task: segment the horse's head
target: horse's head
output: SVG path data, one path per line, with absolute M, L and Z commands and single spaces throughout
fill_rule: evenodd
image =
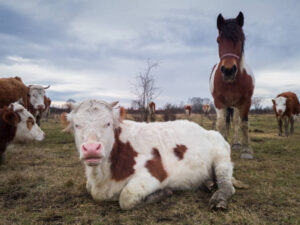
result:
M 219 33 L 217 40 L 219 48 L 219 52 L 221 71 L 223 75 L 224 81 L 231 82 L 235 80 L 237 74 L 240 67 L 240 63 L 244 47 L 245 36 L 242 27 L 244 23 L 244 17 L 241 11 L 236 18 L 232 19 L 225 19 L 220 13 L 217 19 L 217 26 Z

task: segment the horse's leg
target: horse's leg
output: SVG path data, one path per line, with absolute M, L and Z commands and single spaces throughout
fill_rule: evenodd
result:
M 249 138 L 248 133 L 249 135 L 248 124 L 248 114 L 251 104 L 252 103 L 247 103 L 241 106 L 239 110 L 240 112 L 240 117 L 242 121 L 241 124 L 242 138 L 241 142 L 242 142 L 241 156 L 240 157 L 244 159 L 253 159 L 253 152 L 249 144 Z
M 233 137 L 232 146 L 232 150 L 239 150 L 241 149 L 241 145 L 239 141 L 239 134 L 240 120 L 240 116 L 238 108 L 234 108 L 233 123 L 234 130 Z
M 279 134 L 277 135 L 282 136 L 282 118 L 278 118 L 278 124 Z
M 218 109 L 216 107 L 217 116 L 217 120 L 216 125 L 217 129 L 223 136 L 227 141 L 226 123 L 226 108 Z
M 293 115 L 290 119 L 291 126 L 290 127 L 290 134 L 292 135 L 294 132 L 294 120 Z
M 289 126 L 289 118 L 288 117 L 284 117 L 284 124 L 285 132 L 285 136 L 289 136 L 289 128 L 288 130 Z

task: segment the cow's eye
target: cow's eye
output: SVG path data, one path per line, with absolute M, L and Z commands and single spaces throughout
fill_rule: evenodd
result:
M 80 127 L 80 125 L 76 124 L 75 123 L 75 128 L 79 129 Z
M 106 125 L 106 127 L 109 127 L 110 126 L 110 122 L 109 121 Z

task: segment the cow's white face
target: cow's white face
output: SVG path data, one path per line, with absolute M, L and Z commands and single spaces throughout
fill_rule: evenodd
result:
M 15 134 L 14 140 L 19 141 L 27 141 L 32 140 L 41 141 L 45 138 L 45 134 L 44 133 L 36 123 L 35 120 L 34 116 L 24 108 L 21 104 L 17 103 L 13 103 L 8 107 L 10 108 L 15 112 L 17 113 L 20 119 L 20 120 L 17 125 L 16 136 Z
M 286 109 L 286 103 L 287 99 L 285 97 L 279 96 L 281 97 L 278 97 L 274 99 L 273 100 L 273 104 L 275 105 L 276 111 L 279 115 L 283 115 Z
M 45 92 L 45 88 L 40 85 L 30 85 L 29 88 L 30 103 L 33 105 L 34 109 L 39 110 L 45 109 L 44 98 Z
M 87 100 L 80 103 L 72 106 L 73 110 L 67 116 L 69 123 L 69 127 L 66 129 L 72 130 L 74 134 L 76 146 L 80 156 L 80 159 L 84 161 L 88 166 L 95 166 L 99 165 L 102 159 L 109 157 L 109 154 L 113 146 L 114 140 L 114 128 L 118 126 L 117 109 L 112 108 L 117 104 L 115 103 L 110 104 L 102 101 L 92 100 Z

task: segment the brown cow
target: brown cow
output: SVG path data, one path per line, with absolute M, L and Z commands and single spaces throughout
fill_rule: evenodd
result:
M 279 136 L 282 136 L 282 121 L 284 121 L 285 133 L 286 136 L 290 135 L 289 134 L 289 123 L 291 124 L 290 129 L 290 134 L 293 134 L 294 130 L 294 116 L 298 116 L 300 112 L 300 104 L 296 94 L 292 92 L 285 92 L 280 94 L 274 99 L 272 99 L 273 105 L 273 109 L 275 113 L 277 120 L 278 120 Z
M 204 104 L 203 106 L 202 104 L 202 109 L 205 115 L 208 115 L 210 111 L 211 107 L 210 108 L 210 104 Z
M 186 115 L 189 116 L 191 115 L 191 109 L 192 109 L 191 105 L 185 105 L 184 110 L 185 108 Z
M 22 81 L 20 77 L 11 77 L 9 78 L 0 78 L 0 107 L 8 106 L 8 105 L 21 99 L 23 103 L 25 108 L 28 108 L 28 97 L 29 89 Z
M 149 103 L 150 114 L 155 114 L 156 106 L 154 102 L 153 101 Z

